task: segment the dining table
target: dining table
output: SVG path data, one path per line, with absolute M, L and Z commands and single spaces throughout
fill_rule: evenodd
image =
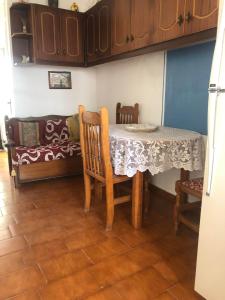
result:
M 185 172 L 196 171 L 200 171 L 203 169 L 204 157 L 204 145 L 203 138 L 201 134 L 193 131 L 175 128 L 160 126 L 153 128 L 156 130 L 149 132 L 137 131 L 130 130 L 129 126 L 121 124 L 110 125 L 109 131 L 110 139 L 110 148 L 112 164 L 116 175 L 126 175 L 129 177 L 133 177 L 132 192 L 132 224 L 135 229 L 141 228 L 142 224 L 143 181 L 143 176 L 144 172 L 149 171 L 152 176 L 169 170 L 173 168 L 181 169 L 181 176 L 185 177 Z

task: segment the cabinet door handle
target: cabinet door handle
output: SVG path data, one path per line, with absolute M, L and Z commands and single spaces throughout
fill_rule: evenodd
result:
M 134 36 L 135 35 L 131 34 L 131 42 L 135 41 L 134 40 Z
M 61 50 L 57 49 L 56 54 L 59 55 L 60 55 L 60 51 Z
M 183 26 L 182 25 L 184 21 L 184 19 L 182 15 L 179 15 L 177 22 L 179 26 Z
M 185 20 L 188 22 L 186 23 L 190 23 L 192 19 L 192 14 L 189 12 L 188 12 L 185 17 Z
M 129 35 L 128 37 L 127 35 L 126 41 L 128 44 L 130 40 Z

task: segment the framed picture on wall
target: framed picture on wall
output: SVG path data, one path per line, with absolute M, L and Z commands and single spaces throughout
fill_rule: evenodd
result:
M 72 88 L 71 77 L 71 72 L 61 71 L 49 71 L 48 74 L 49 85 L 49 89 L 70 89 Z

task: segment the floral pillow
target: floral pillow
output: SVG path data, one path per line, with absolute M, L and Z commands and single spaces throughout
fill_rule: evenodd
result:
M 66 124 L 66 120 L 64 119 L 60 119 L 56 120 L 49 120 L 46 122 L 45 131 L 45 144 L 58 143 L 66 141 L 69 137 L 68 128 Z
M 35 146 L 39 146 L 40 144 L 39 124 L 38 122 L 24 122 L 20 121 L 19 123 L 18 121 L 19 140 L 19 144 L 22 146 L 26 146 L 30 147 Z

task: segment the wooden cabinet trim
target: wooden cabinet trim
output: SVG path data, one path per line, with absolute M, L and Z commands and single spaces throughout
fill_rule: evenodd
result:
M 41 12 L 40 16 L 41 20 L 41 28 L 42 44 L 42 51 L 47 54 L 51 54 L 53 55 L 57 53 L 56 38 L 56 34 L 55 30 L 56 26 L 56 22 L 55 21 L 56 15 L 50 12 Z M 54 35 L 54 49 L 55 47 L 54 51 L 45 51 L 45 44 L 44 35 L 44 31 L 43 16 L 46 15 L 51 15 L 53 18 L 53 27 L 54 31 L 53 29 Z
M 193 11 L 192 13 L 194 18 L 201 20 L 209 17 L 213 15 L 218 9 L 218 4 L 217 7 L 215 7 L 212 11 L 205 15 L 200 16 L 196 14 L 196 0 L 193 0 Z
M 95 51 L 96 45 L 95 46 L 96 40 L 96 30 L 95 19 L 95 15 L 93 14 L 89 14 L 87 17 L 87 54 L 88 56 L 92 56 L 95 55 Z M 89 45 L 90 47 L 89 38 L 89 22 L 92 22 L 93 27 L 92 25 L 93 42 L 94 40 L 93 47 L 93 52 L 90 52 Z M 92 19 L 92 21 L 89 20 Z
M 179 0 L 176 0 L 176 9 L 177 7 L 176 12 L 176 19 L 170 24 L 166 28 L 161 25 L 162 23 L 162 1 L 164 0 L 159 0 L 159 27 L 162 31 L 166 31 L 171 30 L 171 28 L 177 25 L 177 23 L 179 15 Z
M 109 37 L 107 33 L 107 40 L 106 47 L 104 48 L 101 47 L 101 29 L 100 18 L 101 20 L 100 16 L 100 12 L 104 9 L 106 9 L 108 17 L 109 20 L 110 18 L 109 9 L 108 11 L 109 6 L 105 5 L 102 5 L 100 8 L 99 12 L 98 13 L 98 23 L 99 33 L 98 46 L 99 50 L 103 53 L 107 52 L 108 48 L 110 44 L 109 41 Z M 109 22 L 107 22 L 107 32 L 109 32 Z
M 66 48 L 67 54 L 68 54 L 73 57 L 76 57 L 80 55 L 80 49 L 79 32 L 79 25 L 78 18 L 76 17 L 67 17 L 66 20 Z M 76 50 L 77 48 L 77 53 L 75 54 L 71 53 L 69 50 L 68 31 L 68 20 L 70 19 L 74 20 L 77 24 L 76 28 L 77 32 L 77 42 L 76 40 L 77 45 Z

